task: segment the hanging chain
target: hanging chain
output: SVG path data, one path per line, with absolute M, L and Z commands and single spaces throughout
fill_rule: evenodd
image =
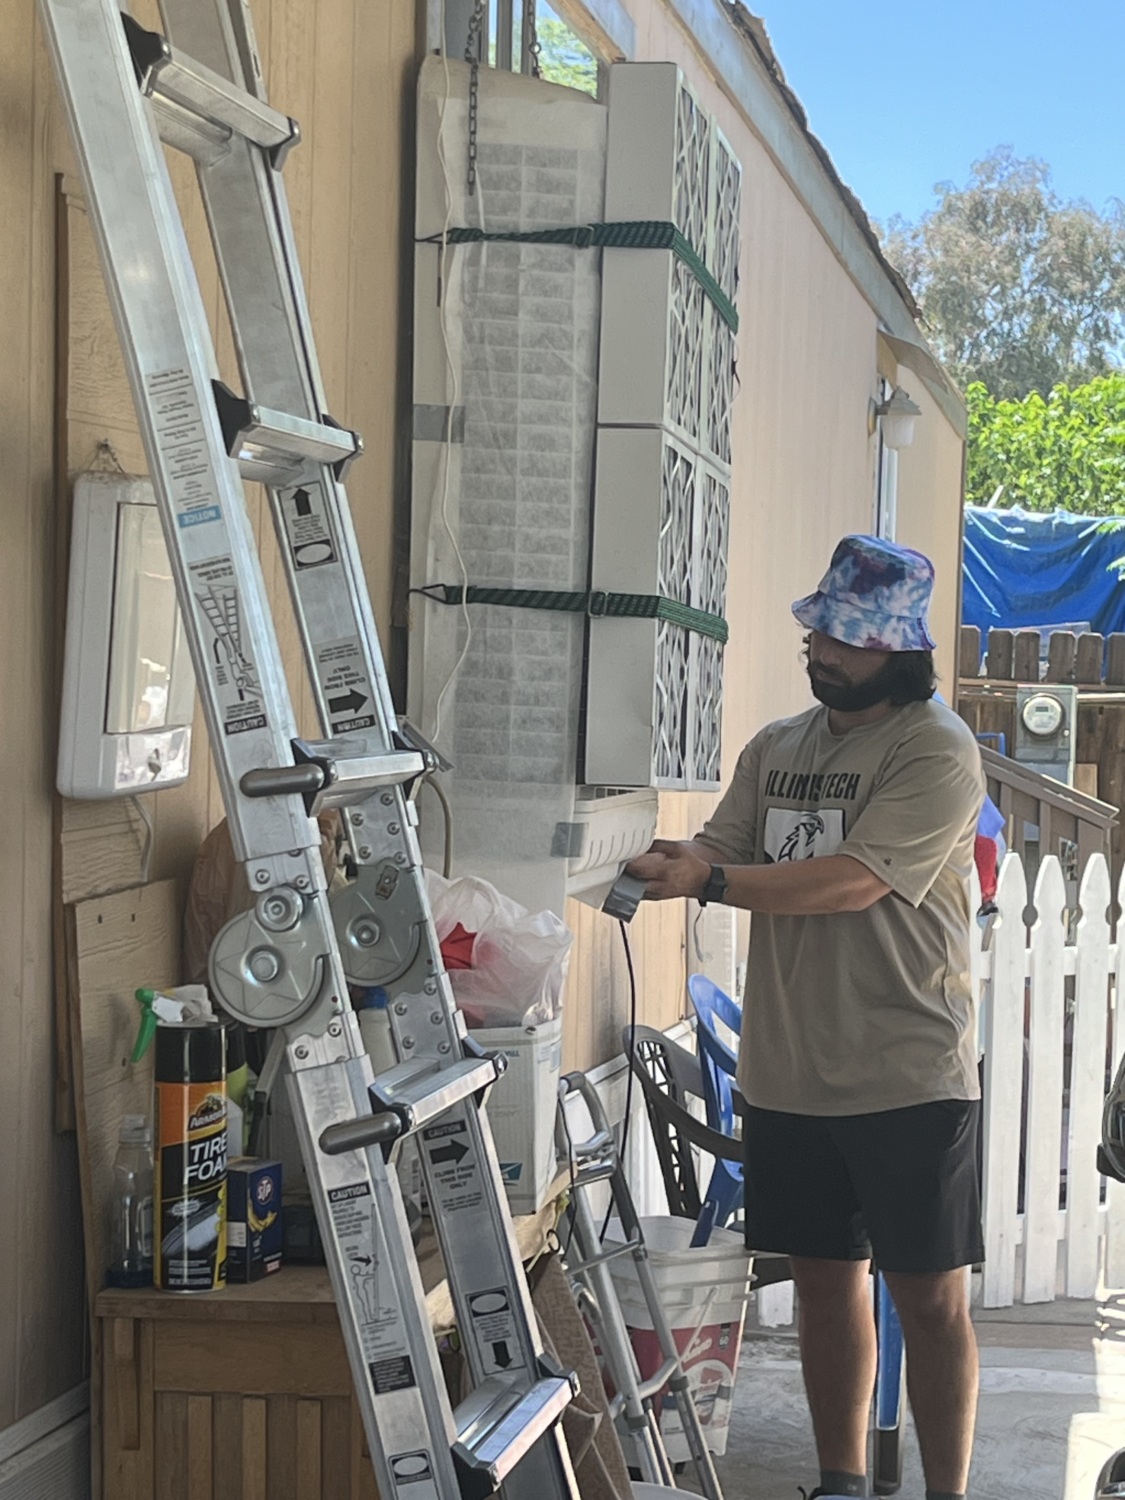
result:
M 477 164 L 480 58 L 485 11 L 485 0 L 476 0 L 469 22 L 464 56 L 469 69 L 467 172 L 466 181 L 467 192 L 471 196 L 475 195 Z
M 525 0 L 523 25 L 526 31 L 527 41 L 527 55 L 529 60 L 531 76 L 537 79 L 541 77 L 540 63 L 541 45 L 537 29 L 537 0 Z

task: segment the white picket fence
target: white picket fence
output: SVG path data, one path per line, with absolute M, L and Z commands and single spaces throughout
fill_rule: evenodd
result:
M 1095 1165 L 1108 1068 L 1116 1067 L 1124 1043 L 1120 945 L 1114 941 L 1109 873 L 1104 855 L 1092 855 L 1083 872 L 1074 911 L 1057 857 L 1042 860 L 1030 899 L 1020 858 L 1009 853 L 1000 869 L 996 916 L 975 937 L 971 963 L 980 1006 L 984 1077 L 984 1216 L 985 1258 L 981 1296 L 987 1307 L 1095 1296 L 1101 1269 L 1109 1286 L 1125 1286 L 1125 1186 L 1101 1178 Z

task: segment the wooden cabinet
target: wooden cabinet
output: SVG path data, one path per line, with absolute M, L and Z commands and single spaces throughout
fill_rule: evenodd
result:
M 261 1282 L 201 1295 L 106 1289 L 95 1301 L 94 1454 L 95 1497 L 105 1500 L 376 1500 L 378 1496 L 327 1272 L 322 1268 L 288 1266 Z M 453 1309 L 437 1243 L 430 1232 L 416 1250 L 431 1325 L 438 1335 L 453 1328 Z M 566 1174 L 558 1175 L 539 1214 L 513 1219 L 517 1244 L 525 1262 L 539 1255 L 556 1220 L 555 1198 L 566 1188 Z
M 374 1500 L 377 1494 L 327 1273 L 323 1269 L 288 1267 L 266 1281 L 202 1296 L 178 1296 L 149 1291 L 104 1291 L 95 1305 L 100 1331 L 102 1494 L 105 1500 Z

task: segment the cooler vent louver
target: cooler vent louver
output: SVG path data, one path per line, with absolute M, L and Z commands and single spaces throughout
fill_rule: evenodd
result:
M 702 109 L 673 64 L 619 64 L 611 70 L 605 218 L 609 221 L 671 221 L 717 285 L 720 300 L 711 295 L 684 255 L 668 250 L 608 247 L 604 251 L 592 585 L 597 591 L 657 594 L 721 617 L 725 607 L 735 335 L 729 318 L 737 295 L 741 167 L 712 117 Z M 719 783 L 722 694 L 722 646 L 718 640 L 669 621 L 607 618 L 592 621 L 587 706 L 586 780 L 594 784 L 711 790 Z

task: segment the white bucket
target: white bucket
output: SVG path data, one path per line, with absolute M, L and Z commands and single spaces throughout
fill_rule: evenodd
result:
M 664 1216 L 641 1219 L 641 1227 L 660 1301 L 673 1333 L 710 1451 L 720 1455 L 726 1452 L 734 1387 L 753 1262 L 738 1233 L 716 1228 L 707 1247 L 692 1248 L 690 1242 L 696 1226 L 693 1220 Z M 622 1255 L 608 1264 L 643 1379 L 649 1378 L 664 1362 L 632 1257 Z M 666 1389 L 656 1400 L 664 1443 L 672 1462 L 689 1461 L 691 1456 L 674 1399 Z M 619 1222 L 612 1222 L 606 1237 L 606 1249 L 625 1240 Z

